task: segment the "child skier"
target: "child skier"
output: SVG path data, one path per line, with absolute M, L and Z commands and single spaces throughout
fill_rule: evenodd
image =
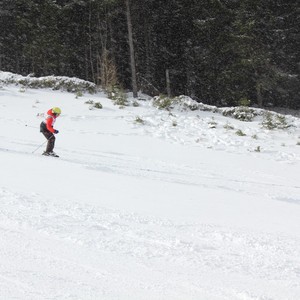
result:
M 43 154 L 43 155 L 50 156 L 58 157 L 58 155 L 54 152 L 53 151 L 55 143 L 55 138 L 54 134 L 60 133 L 59 132 L 59 131 L 53 128 L 55 122 L 57 117 L 61 114 L 61 109 L 57 107 L 53 107 L 52 109 L 48 110 L 46 119 L 40 124 L 40 132 L 45 136 L 48 141 L 46 150 Z

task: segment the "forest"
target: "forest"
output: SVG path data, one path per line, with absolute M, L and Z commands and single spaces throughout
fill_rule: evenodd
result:
M 116 87 L 124 90 L 141 91 L 152 96 L 162 94 L 170 96 L 187 95 L 200 102 L 218 106 L 228 106 L 247 105 L 259 107 L 279 107 L 300 109 L 300 64 L 299 60 L 300 38 L 300 6 L 298 0 L 84 0 L 0 0 L 0 70 L 26 75 L 42 76 L 51 75 L 76 77 L 93 82 L 105 89 Z

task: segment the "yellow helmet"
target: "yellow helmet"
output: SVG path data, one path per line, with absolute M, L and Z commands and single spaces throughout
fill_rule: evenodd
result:
M 61 109 L 59 107 L 55 107 L 53 108 L 52 109 L 52 113 L 57 114 L 61 114 Z

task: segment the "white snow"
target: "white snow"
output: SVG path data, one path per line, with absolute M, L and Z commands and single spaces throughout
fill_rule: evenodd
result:
M 39 300 L 44 299 L 71 300 L 113 300 L 117 299 L 144 300 L 295 300 L 300 298 L 300 120 L 291 116 L 285 117 L 292 126 L 287 129 L 262 129 L 260 116 L 252 122 L 244 122 L 209 111 L 183 111 L 178 108 L 168 112 L 153 107 L 151 101 L 139 101 L 139 107 L 130 106 L 121 109 L 100 93 L 77 98 L 74 94 L 46 89 L 23 89 L 14 85 L 3 85 L 0 91 L 0 280 L 0 300 Z M 54 125 L 60 131 L 56 138 L 56 151 L 61 158 L 42 157 L 45 144 L 38 148 L 45 140 L 38 128 L 45 112 L 53 106 L 59 106 L 63 112 Z M 88 100 L 102 103 L 103 109 L 89 109 Z M 238 128 L 247 136 L 236 135 Z M 136 122 L 138 116 L 145 124 Z M 4 72 L 0 72 L 1 78 L 5 77 Z

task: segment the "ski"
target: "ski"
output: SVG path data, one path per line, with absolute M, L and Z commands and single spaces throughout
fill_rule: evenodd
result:
M 56 153 L 52 152 L 53 153 L 43 152 L 42 155 L 47 156 L 55 157 L 58 158 L 59 157 Z

